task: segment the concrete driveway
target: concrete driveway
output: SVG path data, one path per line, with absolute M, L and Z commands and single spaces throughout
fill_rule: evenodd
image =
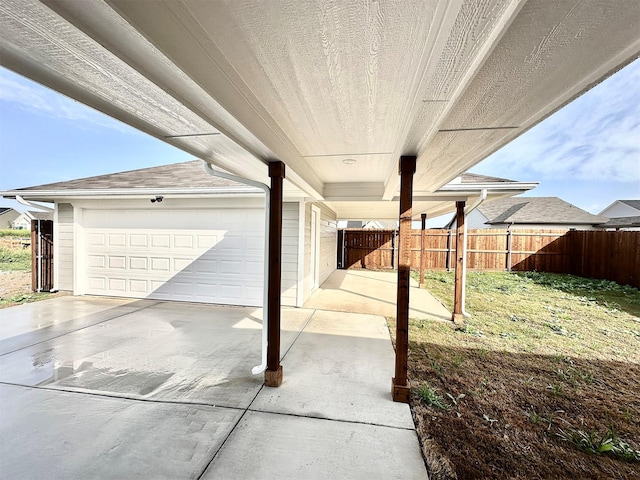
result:
M 2 478 L 142 478 L 165 479 L 412 478 L 427 478 L 408 405 L 391 402 L 389 390 L 395 359 L 384 317 L 303 309 L 283 309 L 282 338 L 284 384 L 278 389 L 262 387 L 262 375 L 253 376 L 250 369 L 260 361 L 261 309 L 154 301 L 69 296 L 0 310 L 0 470 Z

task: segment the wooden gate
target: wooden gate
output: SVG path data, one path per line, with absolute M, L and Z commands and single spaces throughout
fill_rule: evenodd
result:
M 392 269 L 396 267 L 397 263 L 396 239 L 397 233 L 395 230 L 341 230 L 338 234 L 338 265 L 340 269 L 358 268 L 381 269 Z
M 31 225 L 32 270 L 32 291 L 50 292 L 53 288 L 53 221 L 49 220 L 32 220 Z

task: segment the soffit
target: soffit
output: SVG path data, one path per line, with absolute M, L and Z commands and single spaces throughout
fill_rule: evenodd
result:
M 147 2 L 120 0 L 80 2 L 65 0 L 0 0 L 0 56 L 2 64 L 230 171 L 255 180 L 267 181 L 265 163 L 279 158 L 287 164 L 288 179 L 306 195 L 318 199 L 346 182 L 378 185 L 379 199 L 393 200 L 398 190 L 397 161 L 400 155 L 418 155 L 414 191 L 431 193 L 637 56 L 640 49 L 640 3 L 635 0 L 605 1 L 490 0 L 441 2 L 420 0 L 365 2 L 235 0 L 218 2 L 186 0 Z M 344 159 L 356 159 L 356 165 L 344 165 Z

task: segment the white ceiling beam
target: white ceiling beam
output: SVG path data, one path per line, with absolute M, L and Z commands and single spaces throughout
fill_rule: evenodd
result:
M 432 100 L 442 100 L 436 119 L 431 119 L 431 126 L 422 132 L 422 136 L 415 140 L 409 136 L 409 131 L 412 126 L 409 122 L 400 138 L 404 143 L 398 145 L 393 156 L 398 159 L 401 155 L 420 155 L 437 132 L 439 127 L 462 95 L 515 18 L 527 0 L 512 0 L 507 4 L 502 13 L 496 20 L 492 29 L 486 36 L 480 48 L 477 49 L 463 75 L 458 79 L 453 91 L 447 98 Z M 384 199 L 391 199 L 397 192 L 400 180 L 395 167 L 388 173 L 385 185 Z M 469 41 L 467 37 L 471 32 L 460 29 L 460 36 L 451 40 L 460 42 Z M 430 84 L 424 83 L 421 88 L 427 90 L 422 92 L 422 98 L 431 98 L 432 92 L 428 91 Z M 456 168 L 454 177 L 465 170 Z M 408 117 L 413 121 L 417 120 L 411 117 L 416 113 L 412 112 Z M 415 107 L 422 104 L 419 102 L 414 102 Z M 443 36 L 445 40 L 449 40 L 449 36 Z M 452 21 L 449 28 L 454 26 Z

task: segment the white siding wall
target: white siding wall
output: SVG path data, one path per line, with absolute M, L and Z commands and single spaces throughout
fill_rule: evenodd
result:
M 337 218 L 336 213 L 324 204 L 318 203 L 305 203 L 304 242 L 304 270 L 303 293 L 303 302 L 309 298 L 313 282 L 311 264 L 311 218 L 312 204 L 320 209 L 320 226 L 319 230 L 320 234 L 319 284 L 321 285 L 337 267 Z
M 297 296 L 298 274 L 298 250 L 299 228 L 299 205 L 296 201 L 295 203 L 283 203 L 283 210 L 282 251 L 282 294 L 281 301 L 283 306 L 296 306 Z
M 55 205 L 54 240 L 54 263 L 55 287 L 59 290 L 74 290 L 74 213 L 73 206 L 68 203 L 60 203 Z

